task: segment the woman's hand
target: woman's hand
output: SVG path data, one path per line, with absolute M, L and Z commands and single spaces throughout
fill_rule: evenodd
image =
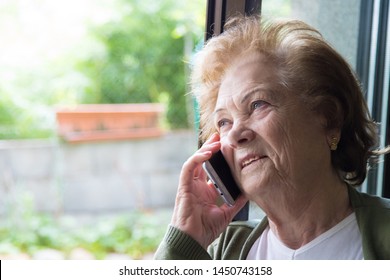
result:
M 218 151 L 221 147 L 218 134 L 213 134 L 204 144 L 199 150 L 186 161 L 182 168 L 173 216 L 171 221 L 171 225 L 181 230 L 189 235 L 197 241 L 205 250 L 220 234 L 226 228 L 233 218 L 245 204 L 247 200 L 242 194 L 232 208 L 227 205 L 217 206 L 216 202 L 218 195 L 212 183 L 207 181 L 207 176 L 202 167 L 202 163 L 210 158 L 212 154 Z

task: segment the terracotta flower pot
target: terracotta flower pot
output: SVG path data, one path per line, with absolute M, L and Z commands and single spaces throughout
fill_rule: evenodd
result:
M 149 104 L 97 104 L 79 105 L 72 107 L 57 109 L 56 116 L 58 127 L 58 133 L 65 141 L 72 142 L 77 142 L 127 139 L 140 138 L 157 137 L 162 135 L 163 131 L 160 126 L 161 117 L 164 111 L 164 106 L 160 104 L 147 103 Z

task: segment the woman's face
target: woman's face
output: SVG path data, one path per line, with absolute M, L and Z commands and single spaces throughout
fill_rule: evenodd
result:
M 253 53 L 236 61 L 228 70 L 222 81 L 219 91 L 214 114 L 214 121 L 221 137 L 222 150 L 237 180 L 249 199 L 255 200 L 270 191 L 294 192 L 298 190 L 305 191 L 315 186 L 315 182 L 327 171 L 331 170 L 330 153 L 328 142 L 330 135 L 325 131 L 322 118 L 307 108 L 297 93 L 289 92 L 279 85 L 275 66 L 262 55 L 257 53 Z

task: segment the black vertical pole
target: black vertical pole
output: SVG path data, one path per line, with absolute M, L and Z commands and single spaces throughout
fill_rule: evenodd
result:
M 373 0 L 369 0 L 365 1 L 361 1 L 359 24 L 358 46 L 357 55 L 357 59 L 356 70 L 363 87 L 365 94 L 367 92 L 369 73 L 370 52 L 371 46 L 371 35 L 373 12 Z

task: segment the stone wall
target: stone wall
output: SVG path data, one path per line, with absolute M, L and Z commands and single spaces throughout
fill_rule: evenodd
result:
M 113 212 L 144 208 L 173 207 L 180 169 L 185 160 L 196 150 L 197 142 L 196 134 L 192 131 L 167 132 L 163 137 L 145 139 L 109 142 L 95 142 L 79 144 L 69 144 L 55 140 L 0 141 L 0 213 L 4 213 L 14 206 L 22 203 L 23 198 L 26 194 L 32 197 L 35 210 L 62 213 L 90 213 Z

